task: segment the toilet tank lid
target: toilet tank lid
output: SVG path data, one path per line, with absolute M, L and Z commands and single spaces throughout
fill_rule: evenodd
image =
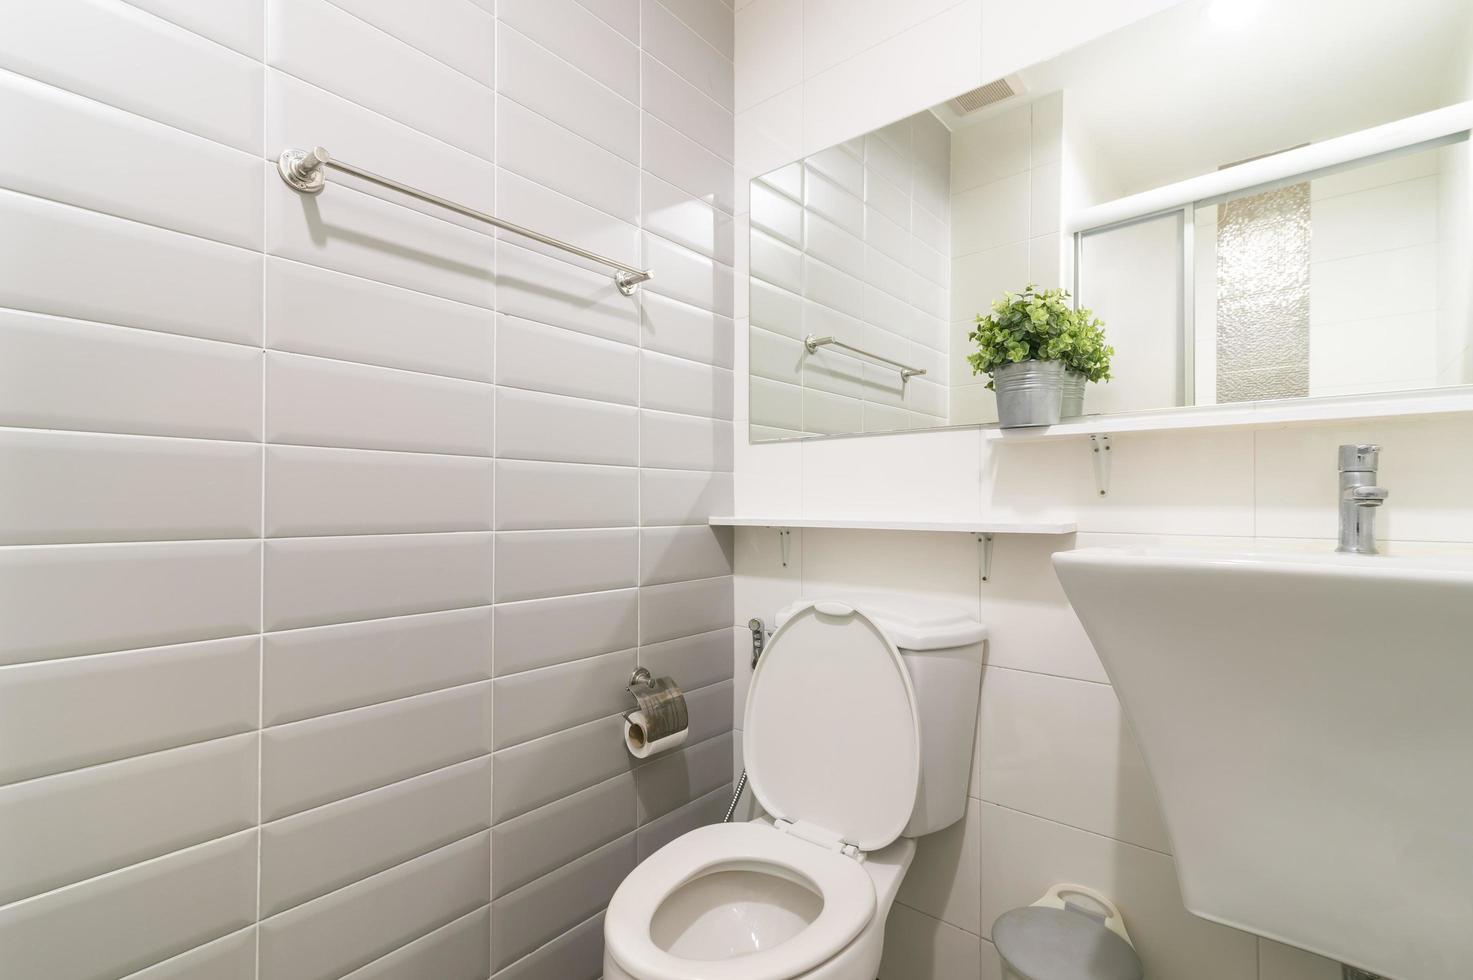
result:
M 955 604 L 925 597 L 883 593 L 826 593 L 820 596 L 801 599 L 777 611 L 773 629 L 779 628 L 797 612 L 813 604 L 816 599 L 839 601 L 860 610 L 885 633 L 896 647 L 902 650 L 921 651 L 963 647 L 982 642 L 988 635 L 987 627 Z

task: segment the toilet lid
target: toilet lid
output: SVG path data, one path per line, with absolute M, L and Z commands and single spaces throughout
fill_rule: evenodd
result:
M 862 611 L 836 601 L 818 601 L 792 615 L 778 631 L 757 663 L 749 691 L 744 724 L 744 760 L 751 789 L 768 814 L 793 823 L 802 822 L 867 852 L 884 847 L 899 836 L 914 810 L 920 774 L 920 736 L 915 697 L 907 669 L 896 647 Z

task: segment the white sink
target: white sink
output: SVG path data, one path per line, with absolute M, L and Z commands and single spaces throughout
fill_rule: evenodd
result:
M 1186 906 L 1199 916 L 1285 942 L 1396 980 L 1467 980 L 1473 976 L 1473 560 L 1290 553 L 1197 553 L 1161 550 L 1084 549 L 1054 555 L 1057 573 L 1116 689 L 1158 791 Z

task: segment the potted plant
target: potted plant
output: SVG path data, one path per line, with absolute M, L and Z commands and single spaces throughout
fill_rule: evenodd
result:
M 1070 307 L 1069 293 L 1061 289 L 1042 290 L 1030 283 L 1021 294 L 1007 293 L 993 305 L 990 316 L 976 316 L 976 328 L 967 336 L 978 348 L 967 357 L 974 373 L 992 375 L 987 387 L 996 391 L 1001 428 L 1054 424 L 1064 417 L 1083 414 L 1084 384 L 1110 380 L 1110 360 L 1115 351 L 1104 342 L 1103 324 L 1087 309 Z

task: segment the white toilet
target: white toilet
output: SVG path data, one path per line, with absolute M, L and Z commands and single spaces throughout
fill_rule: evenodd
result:
M 698 828 L 671 842 L 637 867 L 616 890 L 606 913 L 604 978 L 616 980 L 874 980 L 880 962 L 886 917 L 915 852 L 914 838 L 946 828 L 965 814 L 986 629 L 963 612 L 942 603 L 895 595 L 797 602 L 778 614 L 775 634 L 753 675 L 746 705 L 743 748 L 749 787 L 770 818 Z

